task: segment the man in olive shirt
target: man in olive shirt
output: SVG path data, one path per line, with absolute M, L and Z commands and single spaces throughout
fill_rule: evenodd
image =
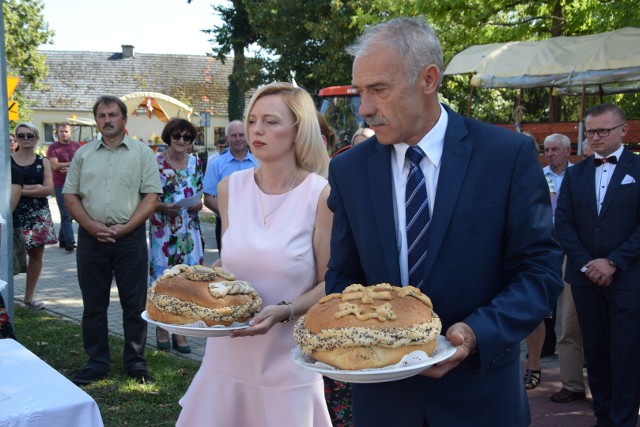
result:
M 77 151 L 69 168 L 63 191 L 66 207 L 79 225 L 77 260 L 78 276 L 84 307 L 82 324 L 84 348 L 89 357 L 85 367 L 74 376 L 73 383 L 85 385 L 107 377 L 110 361 L 108 341 L 107 309 L 109 304 L 111 284 L 114 274 L 123 311 L 124 349 L 123 359 L 127 374 L 141 383 L 151 383 L 154 379 L 148 374 L 144 354 L 147 326 L 141 315 L 145 307 L 147 292 L 147 269 L 148 259 L 145 229 L 145 222 L 156 207 L 158 197 L 162 190 L 155 156 L 148 146 L 125 135 L 127 108 L 119 98 L 102 95 L 94 105 L 93 110 L 101 138 L 82 147 Z

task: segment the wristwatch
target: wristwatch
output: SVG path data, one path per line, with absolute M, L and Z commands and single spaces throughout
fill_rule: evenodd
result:
M 617 266 L 613 261 L 609 260 L 607 260 L 609 265 L 615 268 L 617 268 Z

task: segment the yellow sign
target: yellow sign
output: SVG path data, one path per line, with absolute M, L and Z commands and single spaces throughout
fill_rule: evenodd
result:
M 10 99 L 12 95 L 20 80 L 20 78 L 18 77 L 7 77 L 7 95 Z
M 14 101 L 9 101 L 8 106 L 8 119 L 11 121 L 18 121 L 19 119 L 19 109 L 18 102 Z

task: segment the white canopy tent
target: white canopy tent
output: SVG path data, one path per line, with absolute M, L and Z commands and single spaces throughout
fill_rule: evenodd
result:
M 485 88 L 527 88 L 542 87 L 565 88 L 580 88 L 576 94 L 582 93 L 582 87 L 597 86 L 599 91 L 625 92 L 630 87 L 637 88 L 640 80 L 640 28 L 628 27 L 605 33 L 584 36 L 564 37 L 557 37 L 535 42 L 511 42 L 472 46 L 454 56 L 445 71 L 444 75 L 465 74 L 472 74 L 471 86 Z

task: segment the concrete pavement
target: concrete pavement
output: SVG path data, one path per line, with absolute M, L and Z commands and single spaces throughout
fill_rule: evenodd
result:
M 44 301 L 46 305 L 44 310 L 80 324 L 82 315 L 82 301 L 77 281 L 77 275 L 75 253 L 70 254 L 56 245 L 50 245 L 45 248 L 42 274 L 36 288 L 35 298 Z M 561 388 L 557 356 L 543 358 L 542 371 L 542 381 L 536 389 L 528 392 L 532 415 L 532 427 L 583 427 L 595 424 L 595 419 L 592 414 L 590 395 L 588 400 L 566 404 L 557 404 L 550 401 L 549 396 Z M 114 282 L 111 293 L 111 301 L 108 312 L 110 333 L 123 338 L 122 323 L 122 312 Z M 212 264 L 218 257 L 215 239 L 215 226 L 202 222 L 202 229 L 205 241 L 205 264 Z M 205 339 L 189 337 L 192 353 L 184 355 L 172 349 L 171 354 L 201 362 L 204 353 Z M 14 297 L 16 305 L 21 305 L 24 294 L 25 274 L 14 276 Z M 59 226 L 59 212 L 54 198 L 50 198 L 50 207 L 57 231 Z M 147 340 L 148 349 L 155 349 L 155 328 L 150 327 Z M 211 212 L 204 211 L 202 215 L 211 215 Z M 527 348 L 523 346 L 523 358 Z M 78 227 L 74 222 L 74 228 Z

